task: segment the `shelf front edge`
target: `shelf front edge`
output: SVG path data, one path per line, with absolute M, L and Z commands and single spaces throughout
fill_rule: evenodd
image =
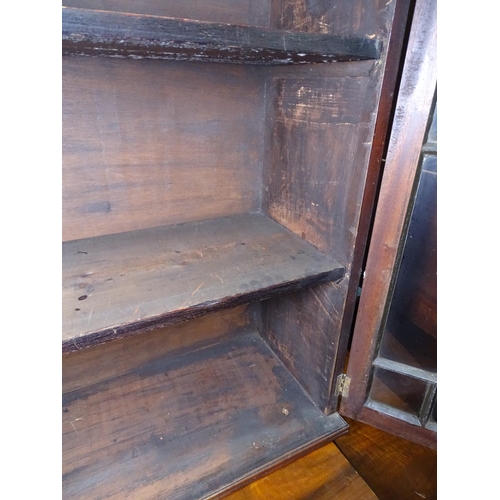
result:
M 162 17 L 63 7 L 62 14 L 63 25 L 62 46 L 64 55 L 106 56 L 119 58 L 177 60 L 273 65 L 305 64 L 380 59 L 382 44 L 378 39 L 274 30 L 263 28 Z

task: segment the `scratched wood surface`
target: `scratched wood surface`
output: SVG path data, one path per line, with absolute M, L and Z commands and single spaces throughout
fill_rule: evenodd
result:
M 352 380 L 349 397 L 341 402 L 341 410 L 345 415 L 383 428 L 429 446 L 436 447 L 436 434 L 387 415 L 383 415 L 365 407 L 366 397 L 371 383 L 372 363 L 376 356 L 387 316 L 387 309 L 395 284 L 403 248 L 402 243 L 406 234 L 416 191 L 422 146 L 424 142 L 436 89 L 437 75 L 436 52 L 437 35 L 436 28 L 436 3 L 432 0 L 417 0 L 415 7 L 402 76 L 391 133 L 366 265 L 366 277 L 364 281 L 353 337 L 347 374 Z M 429 364 L 423 368 L 433 368 Z M 436 341 L 429 335 L 431 342 Z
M 272 0 L 270 19 L 271 26 L 281 29 L 294 30 L 312 33 L 332 33 L 347 36 L 355 34 L 373 36 L 382 32 L 386 27 L 386 15 L 391 13 L 391 9 L 385 9 L 392 1 L 377 1 L 367 2 L 363 0 L 338 0 L 334 2 L 330 0 Z
M 202 342 L 188 348 L 166 353 L 162 335 L 148 345 L 141 345 L 141 350 L 148 349 L 149 358 L 138 366 L 134 358 L 137 349 L 136 338 L 123 339 L 121 348 L 112 359 L 103 348 L 93 348 L 65 355 L 62 360 L 69 372 L 74 364 L 91 364 L 96 372 L 111 365 L 121 366 L 123 358 L 134 360 L 130 368 L 92 384 L 63 392 L 63 495 L 65 499 L 99 498 L 103 499 L 154 498 L 184 499 L 213 498 L 259 476 L 267 469 L 288 460 L 345 432 L 348 428 L 338 414 L 326 416 L 314 405 L 256 331 L 248 333 L 231 332 L 228 336 Z
M 314 283 L 341 279 L 344 271 L 340 265 L 262 214 L 244 214 L 193 223 L 189 223 L 72 241 L 63 244 L 63 350 L 68 351 L 104 342 L 111 339 L 165 324 L 188 319 L 219 309 L 247 302 L 265 299 L 276 294 L 296 290 Z
M 437 496 L 437 452 L 426 447 L 412 442 L 379 429 L 351 419 L 347 419 L 350 426 L 349 433 L 335 440 L 335 443 L 352 465 L 375 493 L 380 500 L 435 500 Z
M 249 67 L 145 60 L 140 61 L 79 57 L 63 57 L 63 200 L 63 241 L 258 210 L 260 205 L 262 158 L 263 154 L 264 84 L 262 77 Z
M 173 18 L 146 16 L 117 12 L 109 12 L 63 7 L 62 13 L 63 27 L 62 50 L 65 55 L 81 55 L 119 58 L 176 60 L 271 65 L 301 64 L 376 59 L 380 56 L 380 42 L 374 38 L 349 37 L 324 34 L 313 34 L 218 23 L 211 23 Z
M 277 28 L 368 36 L 375 34 L 382 36 L 384 50 L 380 61 L 367 71 L 366 63 L 349 63 L 342 72 L 313 68 L 309 71 L 300 73 L 271 71 L 266 118 L 270 130 L 264 162 L 264 190 L 263 205 L 265 213 L 346 267 L 346 278 L 338 284 L 320 285 L 298 293 L 269 301 L 263 308 L 263 332 L 284 363 L 307 390 L 315 402 L 327 412 L 336 409 L 336 399 L 331 397 L 337 358 L 342 339 L 349 335 L 355 297 L 351 281 L 365 184 L 370 160 L 379 99 L 385 67 L 387 42 L 395 6 L 389 2 L 310 2 L 295 0 L 276 4 L 272 17 Z M 359 270 L 355 269 L 356 286 Z
M 147 2 L 138 0 L 63 0 L 63 6 L 119 12 L 124 12 L 147 15 L 172 17 L 184 19 L 193 19 L 204 21 L 268 27 L 270 12 L 270 0 L 148 0 Z
M 377 498 L 371 489 L 334 444 L 330 443 L 324 446 L 254 482 L 238 491 L 226 497 L 226 500 L 364 500 L 376 500 Z
M 273 80 L 275 111 L 270 161 L 264 168 L 264 209 L 271 217 L 328 255 L 333 256 L 348 269 L 345 280 L 341 284 L 316 287 L 291 297 L 276 300 L 266 306 L 265 315 L 266 334 L 277 348 L 285 353 L 283 361 L 309 390 L 314 400 L 325 409 L 328 404 L 334 363 L 340 335 L 360 212 L 360 207 L 371 144 L 373 122 L 370 109 L 375 110 L 377 93 L 371 77 L 346 78 L 311 77 L 295 78 L 291 77 Z M 305 352 L 312 361 L 312 366 L 305 362 Z

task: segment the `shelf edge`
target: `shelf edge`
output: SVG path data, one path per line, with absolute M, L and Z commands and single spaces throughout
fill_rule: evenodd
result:
M 107 327 L 78 337 L 62 340 L 62 350 L 63 354 L 80 350 L 84 348 L 102 344 L 114 340 L 141 333 L 172 324 L 200 317 L 210 313 L 248 303 L 264 300 L 284 293 L 297 291 L 306 287 L 330 281 L 338 282 L 345 276 L 345 270 L 342 266 L 334 270 L 279 284 L 247 293 L 235 295 L 219 300 L 209 301 L 179 310 L 121 325 Z
M 62 45 L 63 55 L 98 56 L 121 58 L 175 60 L 228 63 L 271 65 L 305 64 L 380 59 L 382 42 L 375 38 L 348 37 L 334 35 L 272 30 L 263 28 L 124 13 L 64 7 L 62 11 Z

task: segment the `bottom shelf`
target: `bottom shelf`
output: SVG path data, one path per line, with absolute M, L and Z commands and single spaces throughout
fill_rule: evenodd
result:
M 337 413 L 327 417 L 314 405 L 257 332 L 252 330 L 205 341 L 175 353 L 154 352 L 154 357 L 112 376 L 104 356 L 93 366 L 102 368 L 108 375 L 87 386 L 72 388 L 63 394 L 63 498 L 150 499 L 154 498 L 185 499 L 212 498 L 223 492 L 236 488 L 314 447 L 346 432 L 348 426 Z M 75 353 L 67 356 L 94 356 L 99 347 L 87 352 Z M 138 351 L 138 342 L 123 343 Z

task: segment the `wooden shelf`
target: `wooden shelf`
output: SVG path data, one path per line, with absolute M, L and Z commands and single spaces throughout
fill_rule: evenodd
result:
M 241 214 L 233 216 L 72 241 L 63 243 L 63 352 L 68 352 L 167 324 L 189 319 L 243 303 L 260 300 L 322 282 L 340 280 L 344 274 L 343 267 L 272 220 L 260 214 Z
M 70 388 L 63 395 L 63 495 L 65 499 L 88 498 L 114 499 L 129 498 L 167 498 L 171 500 L 211 498 L 215 495 L 235 488 L 327 441 L 347 432 L 347 425 L 338 414 L 327 416 L 314 405 L 256 331 L 233 334 L 197 345 L 180 353 L 166 355 L 160 351 L 166 343 L 149 344 L 150 359 L 120 374 L 114 374 L 87 386 Z M 134 338 L 123 340 L 118 357 L 111 360 L 103 348 L 70 354 L 65 359 L 67 365 L 73 363 L 109 370 L 110 364 L 120 368 L 124 358 L 134 359 L 133 353 L 138 349 Z M 66 377 L 67 385 L 75 385 L 75 378 Z
M 263 28 L 196 21 L 163 17 L 63 7 L 63 54 L 118 57 L 241 63 L 275 65 L 379 59 L 381 50 L 381 43 L 375 39 L 272 30 Z

